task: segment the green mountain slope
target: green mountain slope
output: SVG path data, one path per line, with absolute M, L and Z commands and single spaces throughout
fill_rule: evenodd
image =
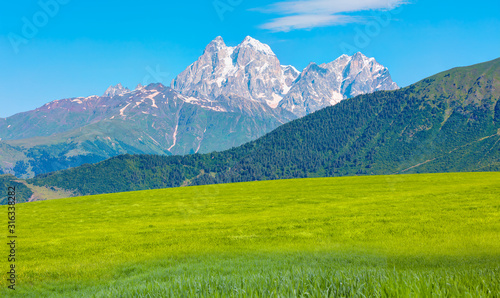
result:
M 48 185 L 76 191 L 82 194 L 93 194 L 145 189 L 205 184 L 289 178 L 358 175 L 463 171 L 496 171 L 500 169 L 500 58 L 492 61 L 468 67 L 453 69 L 436 75 L 403 89 L 358 96 L 286 124 L 257 140 L 224 152 L 199 155 L 166 157 L 156 156 L 121 156 L 96 164 L 38 176 L 29 182 L 39 185 Z

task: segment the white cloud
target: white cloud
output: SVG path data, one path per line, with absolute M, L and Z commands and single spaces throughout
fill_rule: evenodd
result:
M 260 12 L 277 14 L 282 16 L 274 19 L 262 25 L 261 27 L 272 31 L 288 31 L 300 29 L 308 29 L 327 26 L 338 25 L 349 23 L 358 22 L 363 18 L 344 14 L 360 11 L 375 10 L 391 10 L 407 2 L 404 0 L 311 0 L 299 0 L 297 1 L 286 1 L 275 3 L 263 8 L 255 9 Z
M 305 14 L 303 15 L 294 15 L 282 17 L 274 19 L 267 23 L 262 25 L 261 28 L 267 29 L 272 31 L 279 32 L 279 31 L 286 32 L 293 30 L 302 29 L 310 29 L 315 27 L 319 27 L 337 25 L 355 22 L 357 20 L 353 17 L 341 15 L 315 14 Z

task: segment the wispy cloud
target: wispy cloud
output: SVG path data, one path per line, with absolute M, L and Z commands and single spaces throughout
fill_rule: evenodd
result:
M 362 17 L 352 15 L 352 12 L 372 10 L 391 10 L 407 2 L 404 0 L 297 0 L 293 1 L 284 1 L 272 4 L 262 8 L 258 8 L 254 10 L 266 13 L 282 15 L 262 25 L 261 28 L 278 32 L 280 31 L 285 32 L 300 29 L 311 29 L 317 27 L 321 27 L 345 24 L 364 21 Z

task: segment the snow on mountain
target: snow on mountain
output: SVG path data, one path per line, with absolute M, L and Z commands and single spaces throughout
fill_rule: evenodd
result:
M 121 83 L 120 83 L 115 86 L 112 86 L 108 87 L 108 88 L 103 95 L 103 97 L 112 97 L 117 95 L 121 95 L 130 92 L 129 88 L 123 87 Z
M 270 47 L 250 37 L 246 37 L 239 45 L 232 47 L 226 45 L 221 37 L 217 37 L 207 45 L 202 55 L 172 81 L 171 88 L 158 84 L 138 85 L 133 91 L 120 85 L 110 86 L 102 96 L 77 97 L 52 101 L 39 108 L 0 120 L 0 139 L 3 143 L 22 139 L 26 142 L 15 157 L 8 161 L 9 165 L 0 167 L 12 172 L 15 164 L 21 161 L 17 156 L 28 156 L 31 147 L 41 145 L 40 156 L 30 159 L 35 166 L 25 176 L 77 165 L 84 162 L 95 162 L 118 154 L 129 153 L 162 154 L 184 154 L 202 152 L 221 151 L 255 139 L 287 122 L 356 95 L 381 90 L 390 90 L 398 88 L 391 78 L 388 69 L 360 53 L 351 56 L 343 55 L 332 62 L 319 65 L 311 63 L 301 72 L 291 65 L 282 65 Z M 57 162 L 39 165 L 36 160 L 49 160 L 55 156 L 61 159 Z M 52 168 L 56 163 L 62 168 Z M 50 150 L 42 146 L 52 146 Z

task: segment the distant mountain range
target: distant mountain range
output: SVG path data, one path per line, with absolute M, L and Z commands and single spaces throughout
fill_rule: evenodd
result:
M 205 49 L 202 56 L 174 79 L 170 88 L 160 84 L 140 85 L 133 91 L 119 84 L 108 88 L 102 96 L 79 97 L 53 101 L 37 109 L 0 119 L 0 173 L 12 174 L 26 179 L 35 175 L 101 161 L 120 154 L 152 154 L 179 155 L 220 151 L 237 146 L 257 138 L 290 121 L 357 95 L 382 90 L 391 90 L 399 88 L 392 80 L 388 70 L 373 59 L 358 53 L 352 56 L 344 55 L 331 63 L 319 65 L 312 63 L 299 73 L 293 66 L 283 66 L 269 46 L 249 37 L 235 47 L 227 47 L 221 37 L 217 37 Z
M 259 139 L 226 151 L 182 156 L 122 155 L 99 163 L 37 176 L 27 181 L 35 185 L 70 190 L 80 194 L 95 194 L 181 186 L 261 180 L 312 177 L 473 171 L 500 171 L 500 58 L 492 61 L 468 67 L 456 68 L 436 75 L 405 88 L 393 91 L 384 91 L 358 96 L 344 101 L 283 125 Z M 209 93 L 208 89 L 200 88 Z

